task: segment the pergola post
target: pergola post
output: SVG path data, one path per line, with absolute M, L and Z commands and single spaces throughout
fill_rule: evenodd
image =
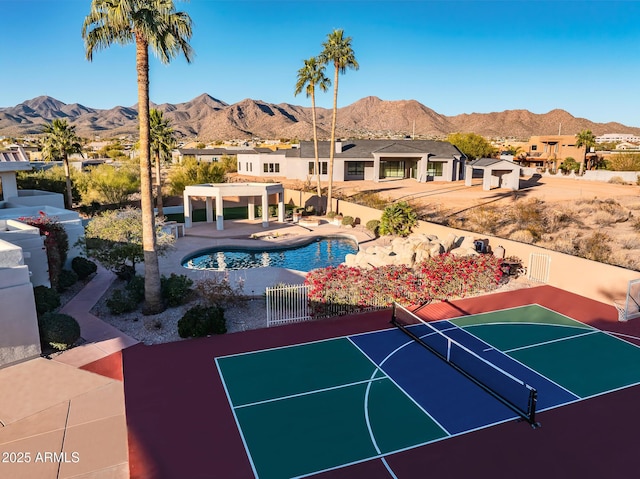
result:
M 248 219 L 251 220 L 255 220 L 255 197 L 249 195 L 248 200 Z
M 185 225 L 185 228 L 192 228 L 192 222 L 191 217 L 192 211 L 191 198 L 185 189 L 183 193 L 183 209 Z
M 223 197 L 220 191 L 216 196 L 216 230 L 224 230 L 223 202 Z
M 284 192 L 280 192 L 277 194 L 278 198 L 278 221 L 280 222 L 284 222 L 284 214 L 285 210 L 284 201 Z
M 212 197 L 207 197 L 205 198 L 206 210 L 206 222 L 208 223 L 212 223 L 213 221 L 213 204 Z M 217 195 L 216 198 L 217 200 Z
M 264 227 L 268 227 L 269 223 L 269 217 L 268 192 L 265 190 L 262 195 L 262 226 Z

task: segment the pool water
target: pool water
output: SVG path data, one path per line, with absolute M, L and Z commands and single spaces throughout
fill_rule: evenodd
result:
M 306 245 L 279 249 L 269 249 L 271 250 L 226 247 L 222 249 L 214 249 L 193 257 L 183 263 L 184 267 L 192 269 L 219 270 L 238 270 L 265 267 L 278 267 L 307 272 L 317 268 L 336 266 L 344 262 L 346 255 L 350 253 L 355 254 L 358 250 L 358 246 L 354 241 L 343 238 L 323 238 Z

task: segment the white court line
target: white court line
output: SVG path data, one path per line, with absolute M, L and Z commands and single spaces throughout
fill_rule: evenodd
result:
M 592 330 L 585 333 L 580 334 L 567 337 L 559 338 L 542 342 L 510 349 L 501 351 L 506 354 L 516 351 L 535 348 L 536 347 L 554 343 L 560 342 L 577 338 L 585 336 L 600 333 L 602 332 L 599 330 Z

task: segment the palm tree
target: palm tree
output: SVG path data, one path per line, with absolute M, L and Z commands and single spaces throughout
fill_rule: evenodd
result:
M 595 136 L 591 130 L 582 130 L 576 136 L 576 147 L 581 148 L 579 147 L 585 146 L 585 152 L 582 164 L 581 163 L 579 174 L 582 175 L 584 170 L 585 165 L 587 160 L 587 154 L 590 148 L 596 145 Z
M 319 164 L 318 142 L 316 120 L 315 95 L 315 88 L 317 87 L 325 93 L 330 85 L 330 80 L 324 75 L 325 66 L 317 61 L 317 57 L 312 57 L 304 62 L 304 66 L 298 70 L 298 77 L 295 89 L 295 95 L 301 93 L 304 89 L 307 97 L 311 97 L 313 134 L 315 158 L 315 170 L 317 177 L 317 196 L 321 197 L 321 184 Z
M 326 64 L 333 63 L 335 69 L 334 80 L 333 110 L 330 143 L 330 156 L 328 174 L 329 178 L 327 200 L 327 209 L 332 210 L 332 194 L 333 172 L 335 149 L 335 136 L 337 113 L 337 105 L 339 73 L 345 74 L 348 67 L 357 71 L 359 65 L 355 58 L 354 52 L 351 46 L 352 37 L 344 37 L 344 31 L 341 29 L 337 29 L 327 35 L 327 40 L 322 44 L 324 49 L 319 57 L 321 63 Z
M 75 134 L 75 127 L 68 124 L 66 120 L 60 119 L 54 119 L 51 123 L 44 125 L 43 130 L 45 136 L 43 140 L 43 155 L 45 159 L 53 161 L 63 161 L 66 184 L 66 199 L 65 197 L 66 208 L 71 209 L 73 205 L 71 177 L 68 156 L 74 153 L 82 153 L 81 139 Z
M 114 44 L 126 44 L 135 43 L 138 92 L 138 109 L 140 140 L 141 204 L 142 213 L 145 284 L 145 300 L 144 313 L 151 314 L 161 312 L 164 308 L 162 299 L 152 200 L 151 177 L 150 145 L 149 92 L 149 46 L 160 61 L 166 64 L 182 52 L 189 63 L 194 53 L 188 42 L 192 36 L 191 19 L 185 12 L 176 12 L 173 0 L 92 0 L 90 12 L 84 20 L 82 33 L 85 43 L 87 60 L 92 61 L 94 51 L 107 48 Z
M 175 148 L 176 142 L 173 129 L 170 125 L 170 121 L 164 117 L 162 111 L 155 109 L 150 109 L 150 149 L 154 156 L 156 171 L 156 206 L 158 216 L 163 216 L 162 184 L 161 177 L 161 163 L 170 157 L 171 151 Z

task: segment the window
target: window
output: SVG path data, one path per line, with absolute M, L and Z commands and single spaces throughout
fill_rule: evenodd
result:
M 264 173 L 279 173 L 280 171 L 280 167 L 279 163 L 266 163 L 263 165 L 263 169 Z
M 269 171 L 269 164 L 265 163 L 264 165 L 263 163 L 263 171 L 264 173 L 268 173 Z
M 327 174 L 327 168 L 328 162 L 320 162 L 320 174 L 325 175 Z M 314 162 L 309 162 L 308 173 L 310 175 L 315 175 L 315 166 Z
M 532 145 L 531 147 L 531 151 L 537 151 L 537 145 Z
M 364 163 L 362 162 L 348 162 L 347 165 L 347 175 L 350 176 L 363 176 L 364 174 Z
M 431 177 L 441 177 L 443 174 L 443 163 L 441 162 L 429 162 L 427 168 L 427 175 Z

